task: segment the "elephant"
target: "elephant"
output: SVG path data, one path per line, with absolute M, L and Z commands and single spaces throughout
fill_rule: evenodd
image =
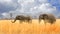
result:
M 15 23 L 17 19 L 18 21 L 19 19 L 20 23 L 27 21 L 28 22 L 32 22 L 32 20 L 30 16 L 18 15 L 17 15 L 12 23 Z
M 41 20 L 44 20 L 44 23 L 48 23 L 47 22 L 52 24 L 57 21 L 56 20 L 56 19 L 54 15 L 52 14 L 41 14 L 39 17 L 39 22 L 40 24 Z

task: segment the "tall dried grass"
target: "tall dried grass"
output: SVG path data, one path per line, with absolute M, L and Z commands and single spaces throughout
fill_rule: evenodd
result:
M 16 23 L 11 23 L 11 20 L 0 20 L 0 34 L 60 34 L 60 19 L 57 19 L 56 23 L 52 25 L 48 23 L 45 25 L 43 19 L 39 25 L 39 23 L 37 19 L 33 19 L 32 23 L 30 24 L 29 24 L 25 22 L 24 22 L 20 24 L 19 21 L 14 22 Z

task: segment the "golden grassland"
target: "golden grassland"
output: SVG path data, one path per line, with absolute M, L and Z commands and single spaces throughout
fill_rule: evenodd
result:
M 43 19 L 39 25 L 38 19 L 33 19 L 31 25 L 29 22 L 29 24 L 25 22 L 21 23 L 19 23 L 18 19 L 15 23 L 11 23 L 11 20 L 0 20 L 0 34 L 60 34 L 60 19 L 57 19 L 56 23 L 51 25 L 52 24 L 47 23 L 45 26 Z M 13 20 L 12 19 L 12 21 L 13 21 Z

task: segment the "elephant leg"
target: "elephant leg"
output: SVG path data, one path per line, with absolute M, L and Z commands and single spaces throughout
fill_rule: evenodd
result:
M 46 24 L 48 21 L 49 20 L 45 19 L 44 20 L 45 26 Z
M 51 20 L 51 24 L 55 23 L 53 22 L 55 21 Z
M 27 19 L 23 19 L 25 20 L 23 21 L 27 23 L 29 21 Z
M 25 21 L 29 23 L 29 20 Z
M 53 22 L 56 22 L 56 19 L 53 19 Z
M 30 22 L 28 20 L 24 20 L 24 22 L 27 22 L 25 23 Z
M 20 23 L 24 22 L 22 21 L 24 20 L 19 20 Z
M 32 23 L 32 20 L 28 20 L 28 23 Z
M 41 21 L 41 19 L 39 19 L 39 24 Z
M 44 20 L 44 24 L 46 25 L 46 20 Z
M 30 20 L 30 23 L 32 23 L 32 20 Z

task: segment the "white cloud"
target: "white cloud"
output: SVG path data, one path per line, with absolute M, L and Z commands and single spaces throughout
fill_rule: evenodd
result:
M 34 0 L 18 0 L 18 3 L 29 3 L 34 2 Z
M 56 12 L 56 7 L 55 7 L 48 3 L 44 3 L 38 6 L 35 6 L 29 10 L 35 13 L 41 13 L 39 12 L 44 13 L 51 13 Z
M 10 18 L 10 15 L 7 13 L 2 13 L 2 16 L 5 18 Z
M 4 3 L 8 4 L 12 2 L 12 0 L 0 0 L 0 3 Z
M 2 13 L 3 17 L 4 16 L 8 15 L 6 13 Z
M 11 2 L 13 0 L 0 0 L 0 2 Z
M 39 0 L 40 3 L 47 3 L 49 1 L 47 0 Z
M 52 13 L 56 11 L 56 7 L 52 6 L 50 5 L 52 4 L 46 3 L 41 5 L 38 7 L 42 12 Z

